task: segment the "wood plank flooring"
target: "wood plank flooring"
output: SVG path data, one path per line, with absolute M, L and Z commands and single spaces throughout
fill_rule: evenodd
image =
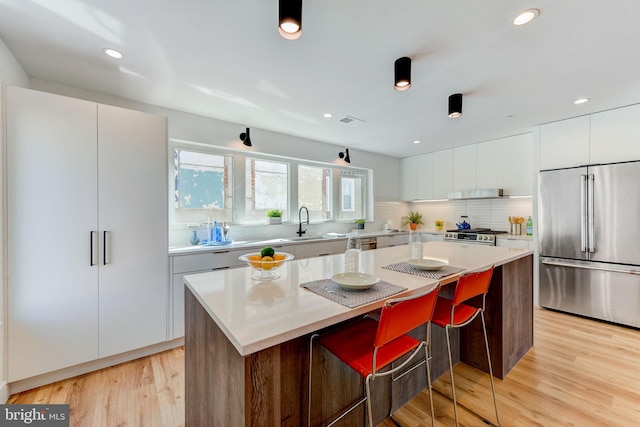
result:
M 534 346 L 503 381 L 496 379 L 500 420 L 503 426 L 640 426 L 640 331 L 537 308 L 534 312 L 535 323 Z M 184 426 L 184 348 L 172 350 L 10 396 L 9 403 L 69 403 L 71 408 L 71 426 L 160 426 L 171 427 Z M 496 424 L 488 375 L 462 364 L 454 368 L 461 426 L 487 426 L 482 417 Z M 393 415 L 395 421 L 389 418 L 382 423 L 382 427 L 408 426 L 415 427 L 430 426 L 428 394 L 425 390 Z M 433 383 L 437 426 L 454 426 L 452 402 L 446 396 L 450 395 L 449 374 L 445 374 Z M 463 406 L 469 408 L 481 416 L 465 410 Z

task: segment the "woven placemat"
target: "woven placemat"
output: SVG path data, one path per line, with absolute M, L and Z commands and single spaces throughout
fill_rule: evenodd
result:
M 353 308 L 397 294 L 408 289 L 408 288 L 392 284 L 384 281 L 380 281 L 367 290 L 352 290 L 341 287 L 330 279 L 322 279 L 301 284 L 300 286 L 305 288 L 321 296 L 345 306 Z
M 463 268 L 447 265 L 438 270 L 425 270 L 417 268 L 406 262 L 401 262 L 399 263 L 392 264 L 382 267 L 382 268 L 394 271 L 435 279 L 439 279 L 446 276 L 458 273 L 465 270 Z

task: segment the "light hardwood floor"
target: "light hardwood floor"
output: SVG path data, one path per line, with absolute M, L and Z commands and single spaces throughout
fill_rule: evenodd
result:
M 537 308 L 534 312 L 535 319 L 534 346 L 505 378 L 496 382 L 501 423 L 505 426 L 640 426 L 640 331 Z M 71 408 L 71 426 L 155 426 L 175 427 L 184 425 L 184 348 L 180 348 L 10 396 L 9 403 L 69 403 Z M 488 376 L 463 364 L 459 364 L 454 368 L 459 403 L 495 423 Z M 426 390 L 394 414 L 395 421 L 402 426 L 430 426 L 428 395 Z M 434 383 L 435 410 L 438 426 L 454 426 L 452 402 L 442 395 L 450 395 L 449 377 L 447 372 Z M 481 418 L 460 408 L 462 426 L 487 426 Z M 390 427 L 398 425 L 388 418 L 381 426 Z

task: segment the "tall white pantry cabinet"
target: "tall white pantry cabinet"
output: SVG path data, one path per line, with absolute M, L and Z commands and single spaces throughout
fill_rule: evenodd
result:
M 8 381 L 12 382 L 165 341 L 167 328 L 168 275 L 167 174 L 167 123 L 164 117 L 16 87 L 7 87 L 6 108 L 7 156 L 7 265 Z

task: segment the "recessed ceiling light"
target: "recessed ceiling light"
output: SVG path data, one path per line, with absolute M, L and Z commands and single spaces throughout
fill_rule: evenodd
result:
M 120 52 L 114 49 L 110 48 L 104 48 L 104 53 L 109 56 L 116 59 L 121 59 L 123 58 L 123 54 Z
M 581 98 L 574 101 L 574 104 L 578 105 L 581 104 L 588 102 L 589 102 L 590 98 Z
M 329 118 L 333 117 L 333 114 L 331 113 L 324 113 L 323 116 L 325 118 Z
M 514 25 L 519 26 L 524 25 L 530 22 L 539 16 L 540 12 L 538 9 L 528 9 L 519 13 L 512 21 Z
M 414 140 L 413 142 L 414 144 L 418 144 L 422 141 L 418 140 Z

